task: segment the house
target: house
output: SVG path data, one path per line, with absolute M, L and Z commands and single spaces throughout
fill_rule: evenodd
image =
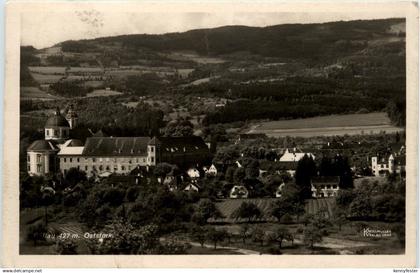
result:
M 217 175 L 218 172 L 216 167 L 213 163 L 210 167 L 203 167 L 203 171 L 204 171 L 206 175 L 210 176 L 214 176 L 213 177 Z
M 340 181 L 340 177 L 338 176 L 315 176 L 317 177 L 312 177 L 311 182 L 311 187 L 312 197 L 317 198 L 334 197 L 338 195 L 339 185 Z
M 190 182 L 184 189 L 184 191 L 191 192 L 199 192 L 199 187 L 196 183 L 192 182 Z
M 405 172 L 405 145 L 396 143 L 398 144 L 392 145 L 389 149 L 390 154 L 387 158 L 386 156 L 380 158 L 376 156 L 371 159 L 372 163 L 371 164 L 372 171 L 374 175 L 378 177 L 380 176 L 384 176 L 387 174 L 396 173 L 401 174 L 399 173 Z
M 249 192 L 245 186 L 239 185 L 234 185 L 230 192 L 230 198 L 235 199 L 244 198 L 248 198 Z
M 275 193 L 276 198 L 278 198 L 282 196 L 282 191 L 285 185 L 284 181 L 283 183 L 280 184 Z
M 190 180 L 195 181 L 200 178 L 200 173 L 198 169 L 199 168 L 192 167 L 187 170 L 187 175 L 192 179 Z
M 311 153 L 304 152 L 301 150 L 297 148 L 292 148 L 294 149 L 286 149 L 283 155 L 280 157 L 279 162 L 297 162 L 303 158 L 306 155 L 315 159 L 315 156 Z

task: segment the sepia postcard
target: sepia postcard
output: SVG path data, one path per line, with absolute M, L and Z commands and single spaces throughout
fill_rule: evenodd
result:
M 416 2 L 335 3 L 245 2 L 167 2 L 11 1 L 6 6 L 6 80 L 4 109 L 3 216 L 1 258 L 3 267 L 412 267 L 416 266 L 418 121 L 418 8 Z

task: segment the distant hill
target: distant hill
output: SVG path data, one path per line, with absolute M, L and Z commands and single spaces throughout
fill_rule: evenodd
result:
M 373 20 L 345 21 L 317 24 L 289 24 L 264 27 L 230 26 L 208 29 L 200 29 L 179 33 L 171 33 L 159 35 L 138 34 L 99 38 L 90 40 L 66 41 L 59 44 L 64 52 L 94 52 L 105 48 L 110 51 L 129 50 L 144 50 L 164 52 L 179 51 L 193 51 L 201 55 L 214 56 L 228 55 L 240 52 L 259 55 L 265 57 L 273 57 L 303 60 L 311 62 L 329 61 L 351 55 L 366 49 L 366 53 L 378 54 L 378 51 L 386 52 L 397 48 L 404 51 L 405 26 L 405 19 L 384 19 L 382 20 Z

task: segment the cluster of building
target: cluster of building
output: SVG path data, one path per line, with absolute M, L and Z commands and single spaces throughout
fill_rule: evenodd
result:
M 72 138 L 71 132 L 78 126 L 78 116 L 71 105 L 64 117 L 58 108 L 47 120 L 44 130 L 44 139 L 34 141 L 27 150 L 27 172 L 32 176 L 36 175 L 61 174 L 65 176 L 70 169 L 74 168 L 85 172 L 88 177 L 95 176 L 106 177 L 112 174 L 121 175 L 131 175 L 141 168 L 149 168 L 163 162 L 176 165 L 183 169 L 190 182 L 183 190 L 192 191 L 199 191 L 198 181 L 203 175 L 210 176 L 215 176 L 222 171 L 219 166 L 210 163 L 212 158 L 209 145 L 200 137 L 195 136 L 185 137 L 117 137 L 108 136 L 100 130 L 83 141 Z M 372 157 L 372 173 L 376 176 L 383 176 L 388 173 L 400 173 L 405 171 L 405 147 L 400 145 L 385 158 Z M 337 196 L 341 177 L 333 177 L 313 177 L 311 181 L 312 196 L 316 198 L 331 197 Z M 295 148 L 283 150 L 280 157 L 275 160 L 281 169 L 294 176 L 298 163 L 305 155 L 314 159 L 314 154 Z M 234 185 L 230 192 L 229 198 L 247 198 L 249 194 L 248 189 L 242 185 Z M 169 173 L 160 182 L 167 185 L 173 190 L 177 178 L 175 174 Z M 275 193 L 275 197 L 280 197 L 285 184 L 281 184 Z M 268 171 L 260 170 L 260 177 Z M 240 163 L 236 161 L 237 167 L 242 167 Z
M 138 166 L 154 166 L 162 162 L 184 166 L 203 164 L 211 159 L 209 147 L 201 137 L 192 136 L 188 137 L 117 137 L 107 136 L 101 131 L 87 138 L 84 144 L 81 140 L 69 138 L 71 130 L 77 126 L 78 115 L 70 108 L 65 117 L 60 112 L 58 108 L 53 115 L 48 118 L 44 130 L 45 135 L 44 139 L 34 141 L 27 150 L 27 170 L 30 175 L 45 175 L 60 172 L 65 175 L 72 167 L 84 171 L 89 176 L 107 172 L 121 174 L 128 174 Z

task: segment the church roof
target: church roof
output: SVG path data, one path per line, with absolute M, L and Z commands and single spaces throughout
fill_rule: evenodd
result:
M 147 145 L 150 140 L 150 137 L 91 137 L 86 140 L 85 147 L 83 151 L 83 155 L 90 156 L 143 156 L 147 155 Z
M 54 143 L 50 141 L 44 140 L 36 140 L 29 146 L 27 150 L 30 151 L 57 151 L 58 149 Z
M 68 122 L 61 114 L 58 108 L 54 113 L 54 115 L 50 116 L 47 121 L 45 126 L 46 128 L 57 127 L 70 127 L 69 123 Z

